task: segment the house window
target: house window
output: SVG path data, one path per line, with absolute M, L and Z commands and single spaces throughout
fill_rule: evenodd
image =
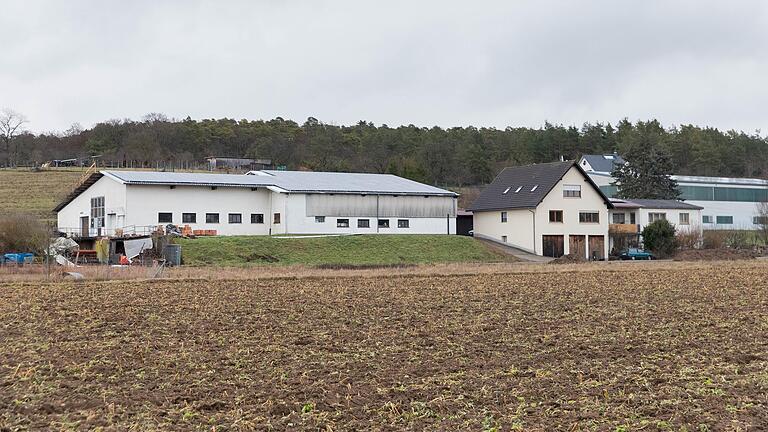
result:
M 325 221 L 325 216 L 315 216 L 315 223 L 324 223 Z
M 357 223 L 357 227 L 360 228 L 368 228 L 370 227 L 370 223 L 369 219 L 358 219 Z
M 707 224 L 712 224 L 713 222 L 713 217 L 710 215 L 706 215 L 702 216 L 702 223 Z
M 398 224 L 398 228 L 409 228 L 409 220 L 407 219 L 398 219 L 397 224 Z
M 688 225 L 690 224 L 689 217 L 689 213 L 685 212 L 687 213 L 680 213 L 679 216 L 679 224 L 682 225 Z
M 242 223 L 242 214 L 236 213 L 232 213 L 228 214 L 228 222 L 231 224 L 238 224 Z
M 718 224 L 729 225 L 733 224 L 733 216 L 717 216 L 716 219 L 716 223 Z
M 252 225 L 253 224 L 263 224 L 264 222 L 264 215 L 262 214 L 251 214 L 250 216 Z
M 625 213 L 615 213 L 612 215 L 613 223 L 614 224 L 625 224 L 626 222 L 626 217 Z
M 206 223 L 211 224 L 218 224 L 219 222 L 219 214 L 217 213 L 206 213 Z
M 501 237 L 502 242 L 507 243 L 507 236 L 505 235 Z
M 158 222 L 161 223 L 171 223 L 173 222 L 172 213 L 166 212 L 162 212 L 158 213 Z
M 196 223 L 196 213 L 182 213 L 182 222 L 185 223 Z
M 563 185 L 563 197 L 570 198 L 580 198 L 581 196 L 581 185 L 569 185 L 565 184 L 567 185 Z
M 281 214 L 279 213 L 274 213 L 273 218 L 273 223 L 276 224 L 280 224 L 281 222 Z
M 768 225 L 768 216 L 754 216 L 753 219 L 753 224 L 758 225 Z
M 389 220 L 387 219 L 379 219 L 378 222 L 378 227 L 381 228 L 389 228 Z
M 502 211 L 504 212 L 501 212 L 501 221 L 502 223 L 506 223 L 508 220 L 508 213 L 506 211 Z
M 563 221 L 563 211 L 561 210 L 550 210 L 549 213 L 549 221 L 551 222 L 562 223 Z
M 337 219 L 337 227 L 340 228 L 349 228 L 349 219 Z
M 580 212 L 579 215 L 579 222 L 582 223 L 599 223 L 599 213 L 597 212 Z
M 648 215 L 648 219 L 649 223 L 652 223 L 659 220 L 666 220 L 666 213 L 649 213 Z
M 105 199 L 102 195 L 102 197 L 95 197 L 90 199 L 91 207 L 91 227 L 94 228 L 105 227 Z

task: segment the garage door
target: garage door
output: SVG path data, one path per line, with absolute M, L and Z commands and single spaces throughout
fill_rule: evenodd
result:
M 587 256 L 586 241 L 586 235 L 569 235 L 569 255 L 576 255 L 584 258 Z
M 600 236 L 589 235 L 589 259 L 604 260 L 604 236 L 600 235 Z
M 557 258 L 564 255 L 564 235 L 543 235 L 543 246 L 542 250 L 544 256 L 553 257 Z

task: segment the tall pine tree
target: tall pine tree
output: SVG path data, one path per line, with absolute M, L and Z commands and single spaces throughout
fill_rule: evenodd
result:
M 674 168 L 671 158 L 662 146 L 664 130 L 656 120 L 649 122 L 638 122 L 637 126 L 625 135 L 623 144 L 625 165 L 615 165 L 612 175 L 615 180 L 613 184 L 618 186 L 618 197 L 628 199 L 678 199 L 680 195 L 676 181 L 670 177 Z

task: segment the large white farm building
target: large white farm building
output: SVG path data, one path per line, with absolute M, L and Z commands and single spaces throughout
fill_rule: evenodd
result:
M 328 234 L 352 233 L 409 234 L 456 234 L 457 193 L 387 174 L 369 174 L 262 170 L 243 175 L 130 171 L 100 171 L 90 176 L 56 207 L 59 231 L 82 237 L 91 237 L 151 229 L 160 225 L 190 226 L 193 230 L 215 231 L 217 235 Z

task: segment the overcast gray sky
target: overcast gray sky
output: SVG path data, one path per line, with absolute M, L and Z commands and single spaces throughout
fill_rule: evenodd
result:
M 362 119 L 379 124 L 433 126 L 541 126 L 545 120 L 564 124 L 657 118 L 668 126 L 690 123 L 768 133 L 768 1 L 620 1 L 198 1 L 3 1 L 0 5 L 0 107 L 10 107 L 30 118 L 29 129 L 36 132 L 63 130 L 76 121 L 86 127 L 111 118 L 140 118 L 148 112 L 161 112 L 171 117 L 256 119 L 280 116 L 302 122 L 311 115 L 327 123 L 350 124 Z

